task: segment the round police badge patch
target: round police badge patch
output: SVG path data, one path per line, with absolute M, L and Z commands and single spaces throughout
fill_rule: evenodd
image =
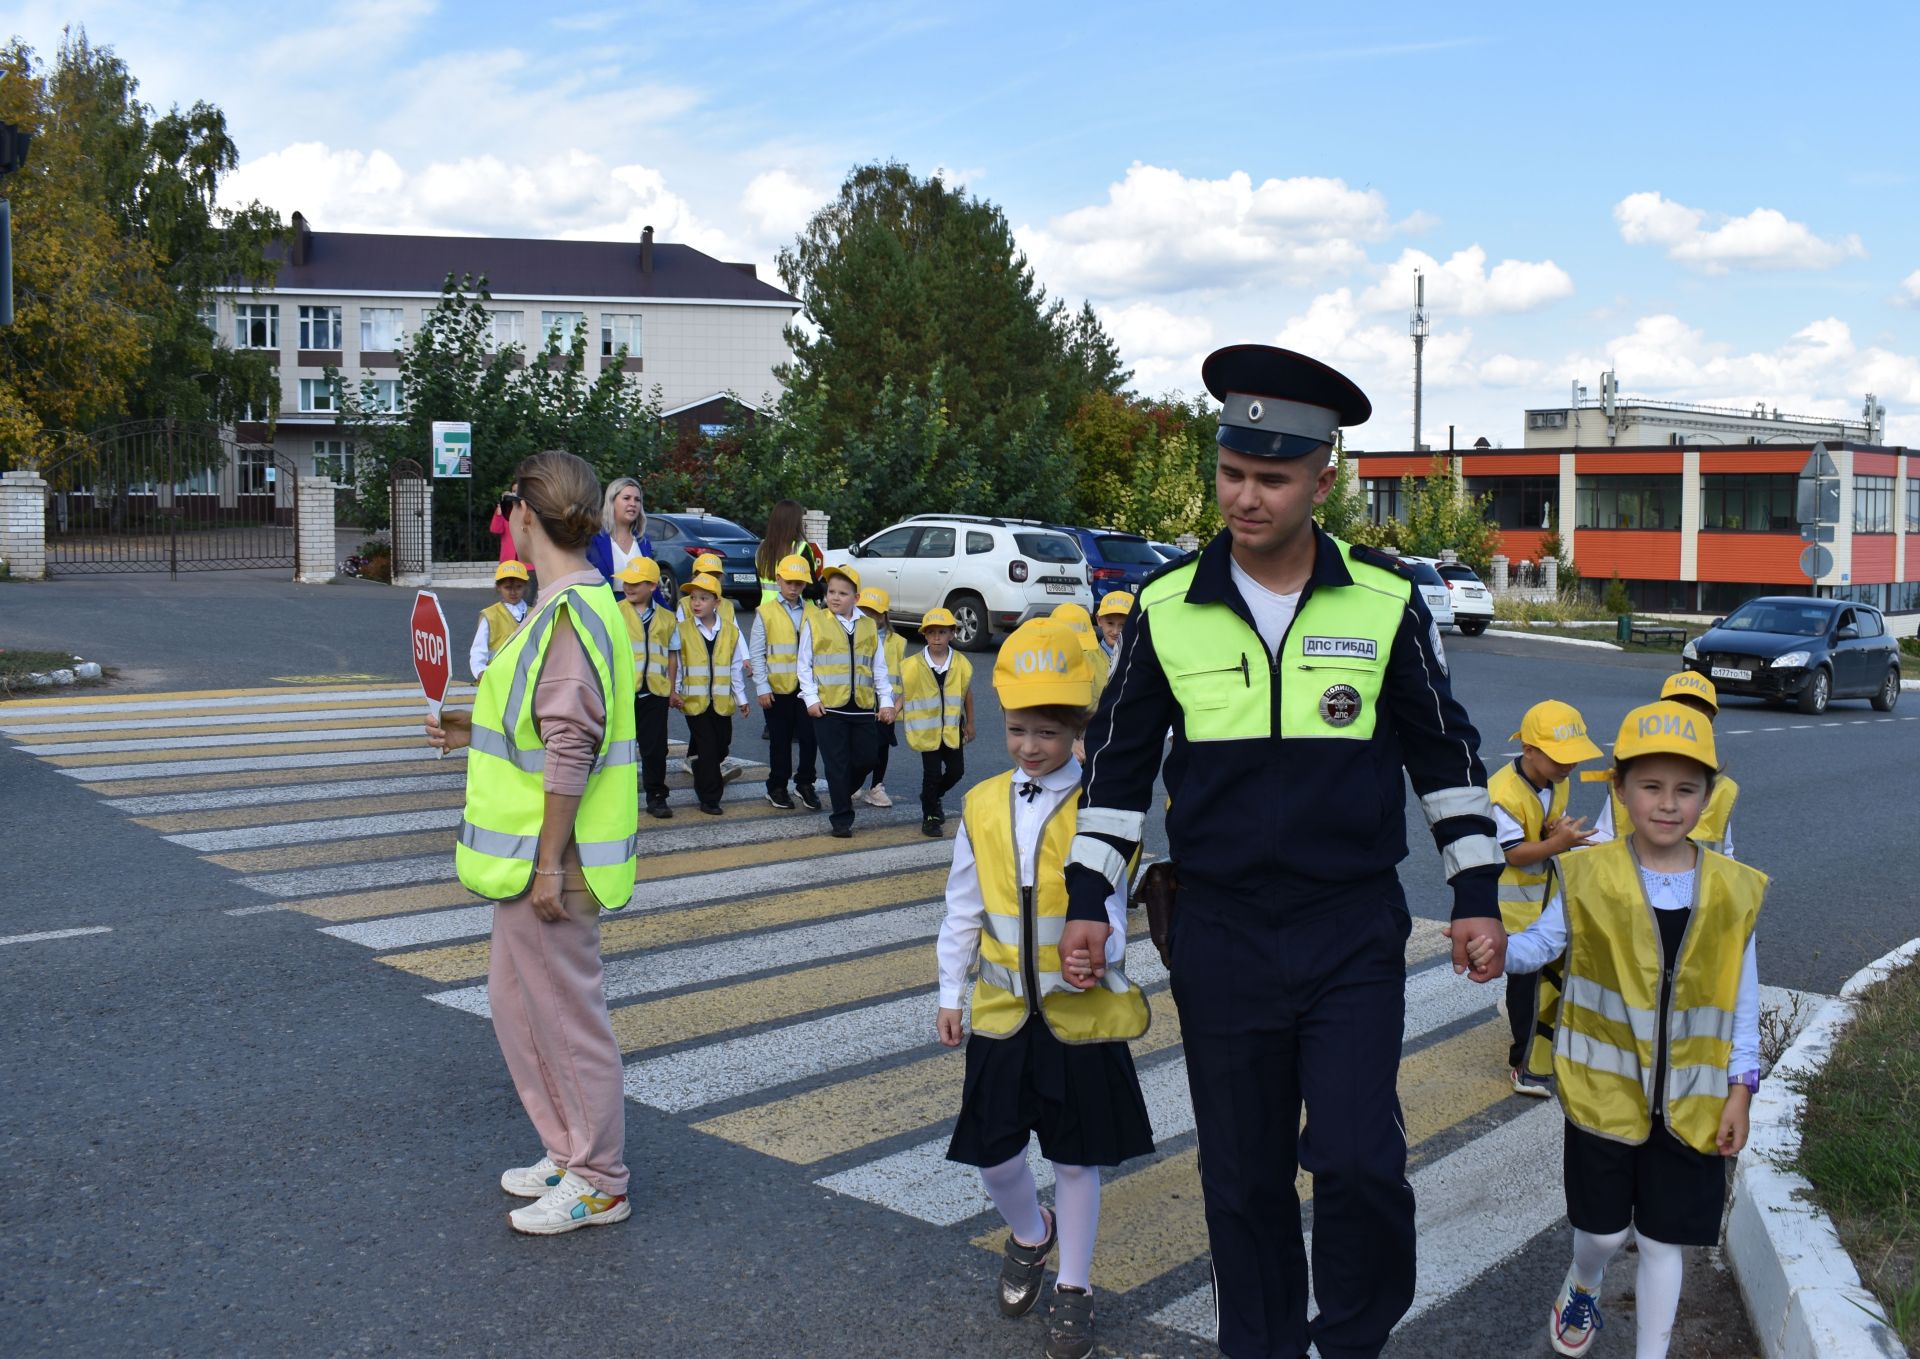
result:
M 1335 727 L 1345 727 L 1350 725 L 1359 717 L 1362 706 L 1360 695 L 1351 685 L 1337 683 L 1326 690 L 1319 702 L 1319 712 L 1328 725 Z

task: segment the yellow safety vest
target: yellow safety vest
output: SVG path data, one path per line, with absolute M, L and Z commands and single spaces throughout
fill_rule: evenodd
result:
M 671 683 L 668 671 L 668 659 L 676 623 L 674 614 L 655 605 L 644 622 L 635 606 L 623 599 L 619 607 L 630 640 L 637 686 L 644 686 L 644 693 L 667 698 L 671 693 Z
M 798 631 L 783 602 L 777 597 L 762 604 L 756 610 L 766 636 L 766 678 L 773 693 L 783 695 L 794 694 L 798 688 Z M 815 606 L 802 602 L 802 618 L 808 620 Z
M 1541 841 L 1547 823 L 1564 815 L 1569 801 L 1568 781 L 1556 782 L 1551 791 L 1551 806 L 1543 812 L 1536 789 L 1511 761 L 1488 777 L 1488 794 L 1493 805 L 1506 811 L 1522 828 L 1528 843 Z M 1508 864 L 1501 872 L 1498 893 L 1503 924 L 1509 933 L 1517 933 L 1537 921 L 1544 909 L 1553 872 L 1552 857 L 1524 867 Z
M 950 648 L 944 686 L 929 664 L 923 651 L 906 659 L 901 666 L 900 717 L 909 749 L 928 753 L 944 745 L 955 750 L 961 746 L 966 694 L 972 678 L 971 662 L 961 653 Z
M 504 643 L 521 624 L 514 618 L 504 601 L 497 601 L 481 611 L 488 628 L 488 645 L 490 656 L 497 653 Z
M 891 688 L 898 704 L 902 670 L 906 649 L 906 642 L 899 632 L 890 628 L 882 637 L 882 641 Z
M 878 651 L 878 632 L 872 620 L 861 614 L 850 636 L 837 616 L 826 609 L 813 609 L 808 614 L 812 648 L 811 663 L 822 708 L 844 708 L 851 702 L 860 709 L 874 710 L 877 702 L 872 662 Z
M 1083 992 L 1063 979 L 1058 946 L 1066 922 L 1067 902 L 1064 872 L 1077 821 L 1076 796 L 1064 798 L 1043 828 L 1035 869 L 1036 886 L 1024 890 L 1018 880 L 1018 855 L 1013 826 L 1013 771 L 1008 771 L 976 785 L 964 798 L 963 818 L 976 861 L 985 910 L 979 944 L 979 971 L 972 997 L 972 1022 L 975 1033 L 996 1039 L 1017 1033 L 1037 1009 L 1056 1038 L 1068 1043 L 1127 1041 L 1147 1032 L 1151 1016 L 1144 996 L 1118 966 L 1109 964 L 1100 984 Z
M 1724 853 L 1727 830 L 1739 791 L 1737 783 L 1726 773 L 1716 773 L 1707 802 L 1698 823 L 1689 836 L 1694 843 L 1718 853 Z M 1617 790 L 1617 786 L 1610 783 L 1609 790 L 1616 838 L 1624 839 L 1633 829 L 1633 823 Z
M 1665 1089 L 1654 1091 L 1664 958 L 1660 933 L 1628 841 L 1622 838 L 1563 856 L 1559 867 L 1569 935 L 1564 994 L 1554 1048 L 1554 1071 L 1560 1100 L 1570 1121 L 1604 1138 L 1634 1145 L 1646 1142 L 1654 1109 L 1660 1110 L 1672 1135 L 1696 1150 L 1712 1155 L 1727 1093 L 1734 1021 L 1744 953 L 1769 885 L 1766 874 L 1708 850 L 1699 851 L 1693 909 L 1679 951 L 1665 1011 L 1667 1029 Z
M 697 620 L 689 617 L 680 623 L 680 670 L 683 711 L 689 715 L 700 715 L 710 708 L 719 715 L 731 716 L 737 704 L 731 678 L 731 665 L 741 637 L 737 628 L 731 621 L 721 620 L 711 646 L 701 632 Z
M 618 700 L 635 691 L 631 649 L 617 644 L 623 625 L 611 590 L 602 585 L 569 587 L 542 601 L 489 664 L 481 678 L 473 712 L 464 815 L 455 849 L 459 881 L 479 895 L 497 901 L 515 900 L 529 890 L 545 811 L 544 773 L 546 753 L 533 716 L 533 698 L 558 618 L 565 617 L 581 639 L 606 710 L 605 731 L 575 817 L 573 835 L 586 879 L 601 907 L 612 911 L 628 905 L 636 878 L 638 787 L 633 768 L 637 755 L 634 705 Z

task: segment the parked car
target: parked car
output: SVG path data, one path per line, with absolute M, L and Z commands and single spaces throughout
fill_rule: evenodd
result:
M 1721 695 L 1751 695 L 1777 703 L 1796 702 L 1801 713 L 1822 714 L 1832 698 L 1865 697 L 1881 712 L 1893 710 L 1901 691 L 1899 650 L 1877 607 L 1817 597 L 1769 596 L 1748 601 L 1682 647 L 1683 666 L 1710 678 Z
M 1028 619 L 1047 616 L 1061 602 L 1077 602 L 1091 611 L 1095 600 L 1081 546 L 1072 534 L 1037 521 L 980 516 L 931 514 L 915 516 L 875 534 L 851 548 L 827 551 L 825 563 L 854 566 L 864 584 L 888 589 L 891 601 L 890 617 L 897 625 L 916 626 L 929 607 L 944 606 L 956 616 L 955 644 L 967 650 L 989 650 L 996 634 L 1010 632 Z
M 1170 562 L 1186 555 L 1185 551 L 1175 544 L 1157 541 L 1153 541 L 1149 545 L 1165 560 Z
M 1447 588 L 1454 624 L 1464 636 L 1477 636 L 1486 631 L 1494 616 L 1492 594 L 1471 567 L 1457 561 L 1445 562 L 1437 559 L 1408 557 L 1407 561 L 1419 561 L 1431 567 Z
M 759 605 L 761 589 L 755 561 L 760 539 L 735 522 L 716 516 L 669 513 L 648 513 L 647 530 L 661 573 L 663 589 L 677 599 L 678 585 L 689 577 L 693 560 L 703 552 L 713 551 L 724 559 L 724 592 L 738 607 L 753 608 Z
M 1144 536 L 1108 528 L 1063 527 L 1062 531 L 1072 534 L 1078 541 L 1088 564 L 1090 584 L 1096 598 L 1115 590 L 1125 590 L 1137 595 L 1148 576 L 1165 565 L 1166 560 Z
M 1441 627 L 1451 626 L 1455 620 L 1451 598 L 1447 585 L 1428 558 L 1402 557 L 1407 569 L 1436 624 Z

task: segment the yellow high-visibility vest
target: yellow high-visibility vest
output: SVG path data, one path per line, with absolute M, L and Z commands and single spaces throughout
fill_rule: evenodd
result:
M 793 619 L 782 600 L 777 596 L 773 599 L 762 603 L 756 611 L 766 636 L 766 676 L 772 693 L 781 695 L 794 694 L 798 688 L 798 632 Z M 802 615 L 803 624 L 810 616 L 815 606 L 803 602 Z
M 688 617 L 680 623 L 680 675 L 683 709 L 688 715 L 698 715 L 710 709 L 723 716 L 729 716 L 735 711 L 736 701 L 731 678 L 731 665 L 741 638 L 737 626 L 722 619 L 710 646 L 694 618 Z
M 807 621 L 811 632 L 811 662 L 820 702 L 823 708 L 845 708 L 851 701 L 859 708 L 873 710 L 877 702 L 873 670 L 874 659 L 879 649 L 877 628 L 871 619 L 861 614 L 850 636 L 837 616 L 826 609 L 810 610 Z
M 1535 788 L 1511 761 L 1493 772 L 1488 779 L 1488 794 L 1493 805 L 1506 811 L 1522 828 L 1528 843 L 1541 841 L 1547 823 L 1564 815 L 1569 801 L 1569 781 L 1556 782 L 1551 791 L 1551 806 L 1543 811 Z M 1544 908 L 1553 871 L 1553 858 L 1547 858 L 1528 866 L 1507 865 L 1501 872 L 1498 893 L 1503 924 L 1510 933 L 1520 932 L 1538 920 Z
M 900 720 L 908 747 L 916 751 L 930 752 L 944 745 L 953 750 L 961 746 L 966 696 L 973 674 L 970 659 L 950 648 L 944 686 L 921 651 L 902 662 L 900 682 Z
M 520 625 L 504 601 L 497 601 L 482 611 L 482 617 L 488 627 L 488 647 L 490 656 L 497 653 L 507 640 Z
M 636 681 L 642 692 L 666 698 L 672 693 L 668 664 L 676 623 L 674 614 L 655 605 L 644 623 L 638 610 L 628 601 L 622 600 L 619 607 L 631 645 Z

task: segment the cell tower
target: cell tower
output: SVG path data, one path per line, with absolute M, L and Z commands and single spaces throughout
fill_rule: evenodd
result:
M 1424 278 L 1420 270 L 1415 270 L 1416 304 L 1411 314 L 1409 331 L 1412 338 L 1414 357 L 1413 406 L 1413 448 L 1415 452 L 1421 451 L 1423 366 L 1423 347 L 1429 332 L 1429 322 L 1424 303 Z

